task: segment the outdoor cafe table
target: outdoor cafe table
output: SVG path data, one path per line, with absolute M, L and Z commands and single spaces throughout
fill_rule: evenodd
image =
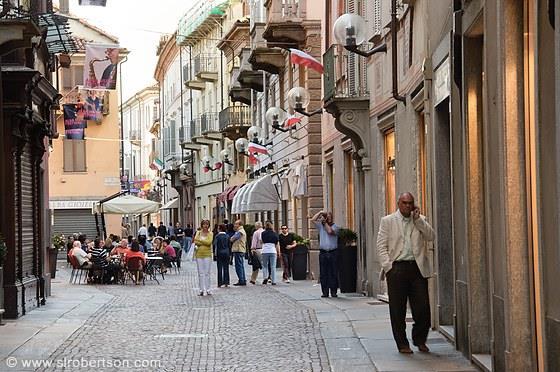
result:
M 155 280 L 159 285 L 159 282 L 156 277 L 158 273 L 161 273 L 163 279 L 163 274 L 161 271 L 161 267 L 163 263 L 163 258 L 159 256 L 149 256 L 149 255 L 145 257 L 147 261 L 146 267 L 145 269 L 145 273 L 151 277 L 149 278 Z

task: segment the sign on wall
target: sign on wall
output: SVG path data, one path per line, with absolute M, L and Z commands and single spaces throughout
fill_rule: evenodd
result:
M 84 87 L 89 89 L 108 90 L 112 90 L 116 89 L 117 70 L 119 59 L 119 45 L 86 44 L 86 53 L 84 69 Z

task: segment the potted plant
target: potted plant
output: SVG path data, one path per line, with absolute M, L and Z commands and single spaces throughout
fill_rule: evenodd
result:
M 293 251 L 292 276 L 294 280 L 304 280 L 307 278 L 308 266 L 309 239 L 304 238 L 297 234 L 293 234 L 294 240 L 297 244 Z
M 5 258 L 7 254 L 7 246 L 3 237 L 1 233 L 0 236 L 0 324 L 2 319 L 2 315 L 4 312 L 4 307 L 3 309 L 4 301 L 3 278 L 3 266 Z
M 339 281 L 341 292 L 346 293 L 352 293 L 356 291 L 357 273 L 357 247 L 356 243 L 358 236 L 353 230 L 345 228 L 340 228 L 338 232 L 338 240 L 339 260 L 338 264 L 339 270 Z
M 56 274 L 56 268 L 58 252 L 64 249 L 65 245 L 65 239 L 64 235 L 60 234 L 55 234 L 52 238 L 52 246 L 49 250 L 49 265 L 51 276 L 51 278 L 55 278 Z

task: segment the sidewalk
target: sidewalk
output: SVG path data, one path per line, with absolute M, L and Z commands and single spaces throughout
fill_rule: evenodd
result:
M 438 332 L 431 331 L 427 343 L 431 351 L 430 353 L 419 353 L 415 347 L 412 355 L 400 354 L 397 350 L 392 335 L 387 304 L 370 297 L 353 294 L 339 294 L 339 298 L 321 298 L 320 286 L 314 281 L 293 281 L 289 284 L 276 286 L 277 290 L 315 311 L 326 348 L 332 372 L 400 371 L 479 371 L 466 359 Z M 407 318 L 407 329 L 410 340 L 411 322 L 410 314 Z
M 60 270 L 67 265 L 65 261 L 58 261 L 59 268 L 56 279 L 52 279 L 53 295 L 47 298 L 47 305 L 33 310 L 24 316 L 16 320 L 4 320 L 4 325 L 0 326 L 0 370 L 6 366 L 6 359 L 10 357 L 21 359 L 46 359 L 71 335 L 79 328 L 101 307 L 111 300 L 111 296 L 97 289 L 93 286 L 68 284 L 70 269 Z M 15 371 L 18 369 L 9 369 Z

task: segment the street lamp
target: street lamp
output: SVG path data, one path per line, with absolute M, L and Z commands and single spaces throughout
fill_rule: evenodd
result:
M 321 113 L 322 113 L 323 109 L 319 108 L 309 113 L 306 110 L 306 109 L 310 102 L 310 97 L 309 93 L 305 88 L 301 87 L 293 87 L 288 93 L 287 98 L 289 106 L 297 112 L 308 117 Z
M 216 162 L 212 167 L 212 163 L 213 159 L 209 156 L 207 155 L 202 158 L 202 162 L 204 166 L 202 170 L 206 173 L 209 171 L 213 171 L 221 169 L 223 165 L 221 162 Z
M 366 41 L 367 33 L 366 22 L 362 17 L 356 14 L 346 13 L 339 17 L 334 24 L 334 36 L 338 44 L 343 45 L 347 50 L 365 57 L 368 57 L 378 52 L 386 52 L 387 48 L 386 44 L 383 44 L 366 51 L 359 49 L 360 45 Z
M 235 141 L 235 147 L 238 152 L 245 155 L 248 147 L 248 143 L 249 141 L 245 138 L 240 138 Z
M 261 134 L 261 130 L 259 127 L 255 126 L 252 126 L 248 129 L 247 134 L 247 139 L 251 142 L 255 143 L 259 143 L 259 138 Z
M 222 161 L 222 163 L 226 164 L 233 165 L 233 164 L 229 158 L 230 155 L 228 150 L 227 149 L 223 149 L 220 153 L 220 157 Z
M 280 123 L 284 123 L 287 117 L 287 113 L 283 109 L 276 107 L 270 107 L 265 114 L 265 121 L 273 128 L 282 132 L 287 132 L 291 130 L 283 127 Z

